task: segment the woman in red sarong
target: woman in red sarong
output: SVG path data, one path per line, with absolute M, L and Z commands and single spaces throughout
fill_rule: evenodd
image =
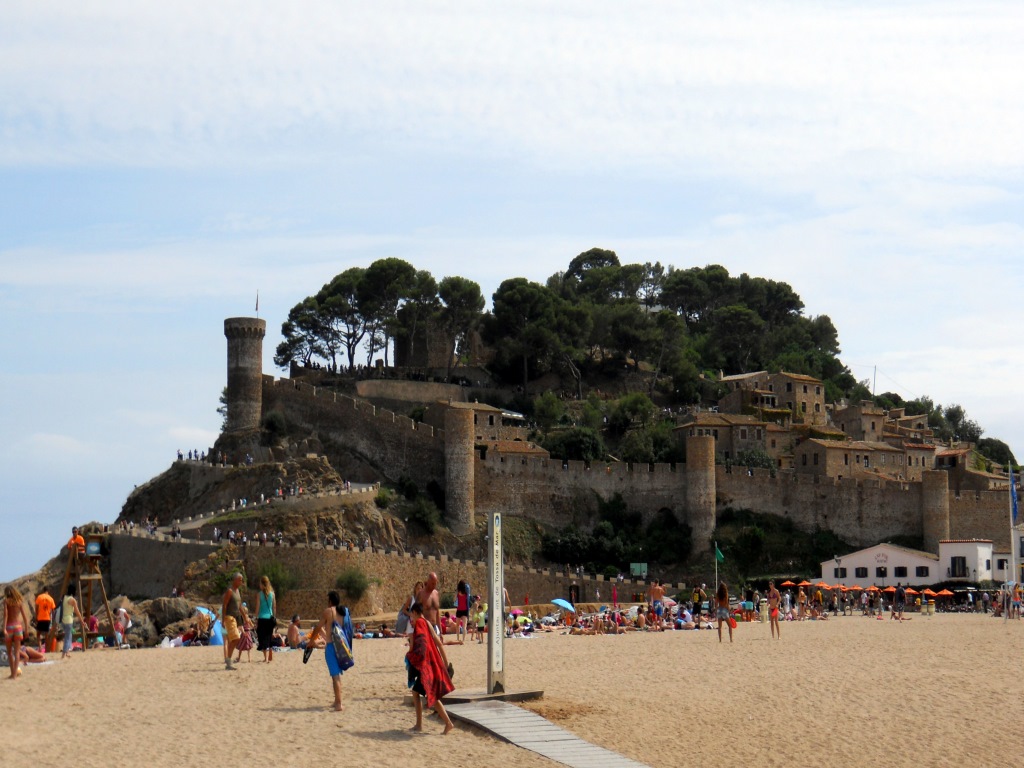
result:
M 429 623 L 423 618 L 422 607 L 415 602 L 409 609 L 410 618 L 413 622 L 414 628 L 406 658 L 408 663 L 410 685 L 413 695 L 416 714 L 416 724 L 413 730 L 422 732 L 422 705 L 421 696 L 426 698 L 428 707 L 432 707 L 445 723 L 444 735 L 448 734 L 454 726 L 441 701 L 442 697 L 454 689 L 447 667 L 448 663 L 443 646 Z

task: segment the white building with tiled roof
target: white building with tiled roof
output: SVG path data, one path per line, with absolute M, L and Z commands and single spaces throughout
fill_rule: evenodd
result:
M 946 581 L 959 581 L 973 583 L 1000 578 L 993 570 L 993 541 L 985 539 L 948 539 L 939 541 L 939 553 L 935 554 L 884 543 L 853 552 L 838 555 L 821 563 L 821 578 L 830 584 L 865 587 L 874 585 L 883 588 L 900 583 L 913 586 L 925 586 Z

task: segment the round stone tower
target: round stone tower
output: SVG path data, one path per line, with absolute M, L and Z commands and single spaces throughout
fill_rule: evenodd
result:
M 266 330 L 266 321 L 258 318 L 237 317 L 224 320 L 224 332 L 227 339 L 227 416 L 225 434 L 257 430 L 260 426 L 262 403 L 262 344 Z
M 450 408 L 445 413 L 445 435 L 446 513 L 451 530 L 457 535 L 464 535 L 474 530 L 475 496 L 475 435 L 474 412 L 470 409 Z
M 687 519 L 692 530 L 692 554 L 699 555 L 710 549 L 712 537 L 716 522 L 715 440 L 712 436 L 695 436 L 686 438 L 686 471 L 685 469 Z
M 950 538 L 950 520 L 948 476 L 944 470 L 927 470 L 922 473 L 922 499 L 921 504 L 923 544 L 925 552 L 938 553 L 940 540 Z

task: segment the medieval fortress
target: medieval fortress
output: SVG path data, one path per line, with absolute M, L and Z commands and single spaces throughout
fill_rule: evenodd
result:
M 955 476 L 965 465 L 924 468 L 898 475 L 801 471 L 797 458 L 807 465 L 810 448 L 820 449 L 823 468 L 834 460 L 837 440 L 807 440 L 791 459 L 792 464 L 773 471 L 716 464 L 719 430 L 691 425 L 679 428 L 686 447 L 686 463 L 638 465 L 555 460 L 525 440 L 525 430 L 507 424 L 499 408 L 451 401 L 432 406 L 424 423 L 297 379 L 276 379 L 262 373 L 262 345 L 267 322 L 254 318 L 229 318 L 223 323 L 227 344 L 227 438 L 257 437 L 264 414 L 279 410 L 291 427 L 317 436 L 323 445 L 354 453 L 391 481 L 405 476 L 425 488 L 432 480 L 444 488 L 448 526 L 457 535 L 466 535 L 493 510 L 559 525 L 592 519 L 598 496 L 606 498 L 617 492 L 646 520 L 665 507 L 691 526 L 695 550 L 702 552 L 710 543 L 719 508 L 747 509 L 788 518 L 802 531 L 829 530 L 855 546 L 869 546 L 896 536 L 921 537 L 925 550 L 935 553 L 940 540 L 978 538 L 993 540 L 995 552 L 1009 552 L 1006 480 L 1000 489 L 994 481 L 975 490 Z M 846 444 L 867 469 L 868 458 L 893 452 L 879 443 L 853 441 Z M 816 452 L 810 465 L 819 465 Z

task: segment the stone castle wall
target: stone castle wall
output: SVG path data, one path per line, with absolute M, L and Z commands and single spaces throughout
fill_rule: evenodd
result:
M 486 518 L 492 509 L 516 516 L 535 517 L 556 525 L 567 525 L 579 514 L 590 516 L 597 510 L 595 493 L 607 499 L 617 492 L 622 494 L 630 509 L 641 513 L 645 522 L 664 506 L 672 509 L 680 519 L 686 519 L 685 475 L 681 468 L 668 464 L 640 465 L 620 464 L 587 466 L 585 462 L 498 455 L 490 452 L 486 459 L 476 461 L 475 483 L 476 515 Z
M 662 508 L 669 508 L 701 537 L 713 529 L 714 519 L 705 509 L 693 509 L 695 499 L 713 490 L 716 509 L 739 508 L 790 518 L 801 531 L 830 530 L 855 546 L 867 546 L 901 535 L 925 538 L 929 547 L 945 532 L 944 508 L 935 487 L 926 492 L 921 483 L 822 477 L 781 470 L 773 478 L 768 471 L 715 467 L 712 474 L 683 464 L 602 464 L 502 455 L 490 451 L 485 459 L 474 458 L 472 478 L 473 515 L 478 522 L 493 509 L 559 526 L 575 521 L 587 523 L 597 509 L 597 495 L 607 499 L 617 491 L 646 521 Z M 293 423 L 370 457 L 391 480 L 405 474 L 423 488 L 431 480 L 448 484 L 444 431 L 356 400 L 299 382 L 264 377 L 264 409 L 282 408 Z M 947 490 L 950 538 L 992 538 L 1000 552 L 1009 548 L 1005 492 L 987 491 L 961 493 Z M 696 477 L 701 488 L 692 487 Z
M 331 441 L 369 460 L 383 476 L 393 481 L 402 476 L 410 477 L 422 489 L 432 480 L 443 483 L 445 474 L 443 432 L 386 409 L 381 409 L 359 400 L 298 381 L 284 379 L 277 380 L 265 375 L 263 391 L 264 411 L 281 410 L 291 425 L 316 434 L 322 442 Z
M 184 571 L 188 564 L 205 558 L 217 549 L 213 544 L 185 541 L 173 541 L 168 537 L 155 538 L 138 535 L 112 534 L 109 538 L 109 548 L 111 596 L 124 594 L 133 599 L 145 599 L 169 596 L 174 588 L 181 583 Z
M 358 566 L 373 582 L 366 595 L 357 603 L 348 605 L 354 614 L 366 616 L 396 612 L 410 595 L 416 582 L 424 580 L 428 573 L 435 572 L 439 578 L 439 591 L 442 595 L 453 594 L 460 578 L 468 581 L 474 594 L 482 594 L 486 583 L 486 563 L 376 551 L 356 551 L 268 547 L 248 549 L 245 555 L 246 573 L 257 573 L 263 564 L 276 560 L 301 576 L 302 588 L 286 593 L 279 601 L 279 617 L 288 617 L 296 613 L 305 619 L 318 616 L 326 606 L 326 592 L 334 589 L 337 576 L 347 568 Z M 519 566 L 505 566 L 504 584 L 514 605 L 523 605 L 527 594 L 531 604 L 546 604 L 556 597 L 568 598 L 570 584 L 580 586 L 580 602 L 594 602 L 599 589 L 602 603 L 610 604 L 612 583 L 598 577 L 581 577 L 562 571 L 532 569 Z M 645 593 L 648 587 L 646 582 L 626 580 L 618 586 L 619 602 L 628 602 L 634 593 Z

